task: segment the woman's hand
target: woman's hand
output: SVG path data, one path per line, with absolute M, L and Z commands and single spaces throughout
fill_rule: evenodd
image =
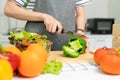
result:
M 85 51 L 85 53 L 88 53 L 89 51 L 89 42 L 88 38 L 85 34 L 85 33 L 81 31 L 77 31 L 76 33 L 81 35 L 85 35 L 81 37 L 86 41 L 86 47 L 87 47 Z
M 55 33 L 56 31 L 56 29 L 58 29 L 57 32 L 58 34 L 61 33 L 63 27 L 62 26 L 60 22 L 53 17 L 47 14 L 44 15 L 44 21 L 43 19 L 45 26 L 46 24 L 46 30 L 52 33 Z

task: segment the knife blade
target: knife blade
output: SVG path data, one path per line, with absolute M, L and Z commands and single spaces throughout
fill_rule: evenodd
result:
M 68 36 L 75 37 L 88 38 L 84 35 L 78 34 L 75 32 L 63 29 L 62 28 L 62 32 L 61 33 Z
M 70 31 L 62 29 L 62 32 L 60 33 L 70 36 L 77 36 L 78 38 L 79 35 L 72 31 Z

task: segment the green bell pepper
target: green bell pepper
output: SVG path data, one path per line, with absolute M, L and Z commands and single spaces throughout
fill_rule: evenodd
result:
M 80 43 L 78 38 L 77 40 L 75 40 L 71 42 L 68 43 L 72 49 L 73 48 L 76 52 L 77 51 L 82 48 L 82 45 Z
M 74 58 L 78 57 L 80 55 L 79 52 L 76 51 L 69 46 L 65 45 L 63 45 L 62 48 L 64 55 Z
M 80 53 L 81 54 L 85 52 L 86 46 L 86 42 L 83 38 L 77 37 L 71 37 L 70 39 L 69 37 L 68 44 L 69 46 Z M 73 43 L 74 43 L 74 44 L 73 45 Z
M 86 41 L 83 39 L 79 37 L 72 37 L 68 39 L 68 44 L 67 45 L 63 45 L 62 48 L 62 52 L 63 50 L 64 55 L 74 58 L 79 56 L 81 54 L 85 52 L 86 46 Z

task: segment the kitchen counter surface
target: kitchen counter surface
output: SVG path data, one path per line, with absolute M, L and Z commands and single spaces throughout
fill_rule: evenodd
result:
M 63 65 L 63 67 L 61 71 L 60 75 L 46 74 L 40 74 L 39 76 L 32 78 L 27 78 L 19 77 L 17 76 L 12 79 L 15 80 L 120 80 L 120 75 L 112 75 L 106 74 L 101 71 L 100 67 L 95 64 L 93 58 L 93 53 L 92 55 L 90 51 L 90 53 L 81 54 L 79 57 L 75 58 L 70 58 L 63 56 L 63 52 L 61 51 L 51 51 L 49 54 L 48 61 L 55 59 L 58 61 L 62 61 Z
M 76 58 L 72 58 L 64 56 L 62 51 L 51 51 L 49 54 L 48 61 L 52 60 L 53 59 L 57 59 L 55 60 L 62 61 L 64 63 L 71 63 L 84 62 L 93 62 L 93 56 L 92 52 L 86 53 L 85 54 L 81 54 L 80 56 Z

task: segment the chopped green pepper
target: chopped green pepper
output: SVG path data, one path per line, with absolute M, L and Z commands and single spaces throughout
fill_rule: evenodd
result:
M 79 39 L 76 40 L 68 43 L 71 47 L 72 48 L 76 51 L 77 51 L 82 48 L 82 46 L 79 41 Z
M 86 41 L 83 39 L 79 37 L 72 37 L 68 39 L 68 44 L 67 45 L 63 45 L 62 48 L 64 55 L 74 58 L 77 57 L 81 54 L 85 52 L 86 46 Z
M 75 50 L 76 50 L 81 54 L 85 52 L 86 46 L 86 42 L 83 38 L 77 37 L 71 37 L 70 39 L 69 37 L 68 44 L 69 46 Z M 76 42 L 76 44 L 70 44 L 76 41 L 80 41 L 78 42 L 80 43 Z M 80 46 L 78 47 L 76 49 L 76 46 Z
M 82 46 L 82 50 L 81 48 L 78 52 L 81 54 L 85 52 L 86 46 L 86 41 L 84 39 L 80 38 L 79 39 L 80 43 Z
M 79 56 L 80 54 L 69 46 L 65 45 L 64 46 L 63 44 L 62 49 L 64 53 L 64 55 L 74 58 Z

